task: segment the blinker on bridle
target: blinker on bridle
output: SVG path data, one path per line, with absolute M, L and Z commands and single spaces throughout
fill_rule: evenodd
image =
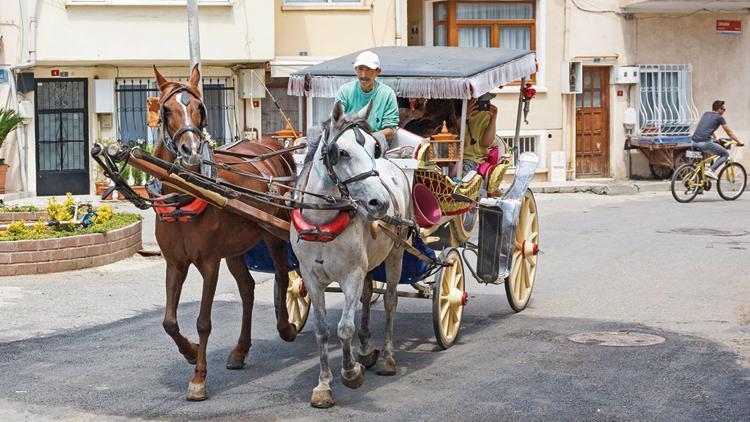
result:
M 369 131 L 356 122 L 353 122 L 348 124 L 334 135 L 333 139 L 324 141 L 322 152 L 322 160 L 328 176 L 343 194 L 349 196 L 347 185 L 359 181 L 375 176 L 379 176 L 378 171 L 374 168 L 370 170 L 353 176 L 345 180 L 341 181 L 333 168 L 339 161 L 341 153 L 337 145 L 337 142 L 341 135 L 350 129 L 354 132 L 356 142 L 364 148 L 365 144 L 365 138 L 362 132 L 367 132 L 369 135 Z M 380 158 L 382 154 L 382 149 L 379 142 L 375 139 L 376 144 L 374 155 L 375 159 Z M 327 130 L 324 136 L 327 138 Z

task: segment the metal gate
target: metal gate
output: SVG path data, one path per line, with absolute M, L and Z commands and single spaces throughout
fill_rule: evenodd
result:
M 89 162 L 87 152 L 89 148 L 88 133 L 87 79 L 37 79 L 35 92 L 36 106 L 36 153 L 37 195 L 60 195 L 69 192 L 76 194 L 89 194 Z

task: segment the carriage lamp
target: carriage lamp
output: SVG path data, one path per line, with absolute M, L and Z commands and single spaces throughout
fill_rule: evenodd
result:
M 449 132 L 445 121 L 444 120 L 441 132 L 430 137 L 430 142 L 432 146 L 429 151 L 429 161 L 437 163 L 439 166 L 442 163 L 453 163 L 458 161 L 458 154 L 460 146 L 460 141 L 456 135 Z

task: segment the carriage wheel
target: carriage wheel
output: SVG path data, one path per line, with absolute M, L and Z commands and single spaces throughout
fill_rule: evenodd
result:
M 443 253 L 441 259 L 450 265 L 440 269 L 435 277 L 433 296 L 433 326 L 437 342 L 444 350 L 450 347 L 457 341 L 462 318 L 463 309 L 468 299 L 468 295 L 465 290 L 465 283 L 463 262 L 457 249 L 451 247 L 447 253 Z
M 504 284 L 508 301 L 512 309 L 518 312 L 522 311 L 528 304 L 533 288 L 537 267 L 539 235 L 537 206 L 531 190 L 527 190 L 521 206 L 516 232 L 512 260 L 511 271 Z
M 461 214 L 455 215 L 451 224 L 455 239 L 456 239 L 459 245 L 463 245 L 469 240 L 473 233 L 476 226 L 478 211 L 476 207 L 471 207 L 473 208 Z
M 310 309 L 310 299 L 304 287 L 302 279 L 297 270 L 291 270 L 289 273 L 289 281 L 286 299 L 286 306 L 289 317 L 289 322 L 294 325 L 298 333 L 302 331 L 307 321 Z M 278 288 L 274 282 L 274 300 L 278 316 L 278 305 L 276 302 Z
M 372 281 L 372 285 L 373 289 L 384 289 L 387 283 L 379 281 L 373 280 Z M 371 295 L 370 303 L 372 304 L 376 302 L 382 294 L 374 292 Z

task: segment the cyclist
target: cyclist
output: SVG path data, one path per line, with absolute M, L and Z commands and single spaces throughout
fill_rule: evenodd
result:
M 699 122 L 692 137 L 693 147 L 697 149 L 713 155 L 718 155 L 718 157 L 707 171 L 705 172 L 706 176 L 714 180 L 718 179 L 716 172 L 727 160 L 729 156 L 729 152 L 725 148 L 715 141 L 715 132 L 720 125 L 729 137 L 736 142 L 737 146 L 743 146 L 743 145 L 728 126 L 723 116 L 726 110 L 725 101 L 717 100 L 712 103 L 712 111 L 704 113 Z

